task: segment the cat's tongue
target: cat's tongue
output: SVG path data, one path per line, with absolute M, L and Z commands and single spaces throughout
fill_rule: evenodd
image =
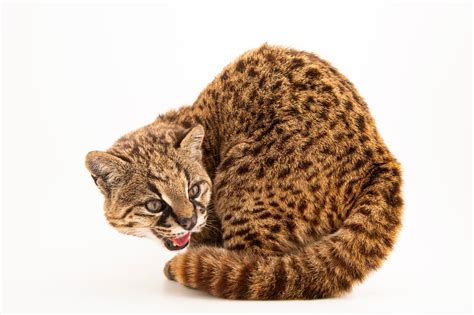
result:
M 174 245 L 180 247 L 184 245 L 189 241 L 190 237 L 190 233 L 187 233 L 183 235 L 183 236 L 171 239 Z

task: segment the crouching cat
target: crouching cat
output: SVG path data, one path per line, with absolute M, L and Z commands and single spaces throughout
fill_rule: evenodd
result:
M 313 299 L 337 296 L 349 291 L 355 283 L 362 281 L 368 273 L 379 267 L 392 249 L 401 225 L 402 207 L 400 165 L 388 150 L 378 132 L 366 104 L 350 82 L 327 62 L 313 54 L 286 48 L 265 45 L 245 53 L 225 68 L 202 92 L 193 105 L 163 114 L 150 124 L 123 136 L 105 152 L 93 151 L 86 155 L 86 165 L 99 189 L 105 197 L 105 214 L 110 224 L 121 233 L 160 240 L 168 250 L 188 249 L 174 257 L 165 267 L 165 276 L 186 286 L 206 291 L 215 296 L 233 299 Z

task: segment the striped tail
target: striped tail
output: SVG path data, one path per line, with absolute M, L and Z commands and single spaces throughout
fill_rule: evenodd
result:
M 223 248 L 204 247 L 192 249 L 173 258 L 164 269 L 167 277 L 189 287 L 199 289 L 218 297 L 233 299 L 266 300 L 285 299 L 312 299 L 334 297 L 350 291 L 354 284 L 361 281 L 372 271 L 379 267 L 392 249 L 401 225 L 402 208 L 400 167 L 396 160 L 377 166 L 367 179 L 358 198 L 343 225 L 336 231 L 303 248 L 299 251 L 282 256 L 264 257 L 242 251 L 230 251 Z

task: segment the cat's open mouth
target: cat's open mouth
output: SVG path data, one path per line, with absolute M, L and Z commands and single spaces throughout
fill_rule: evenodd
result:
M 173 238 L 166 238 L 164 239 L 164 243 L 165 245 L 168 250 L 179 250 L 184 248 L 189 244 L 190 238 L 191 233 L 189 232 L 181 236 Z

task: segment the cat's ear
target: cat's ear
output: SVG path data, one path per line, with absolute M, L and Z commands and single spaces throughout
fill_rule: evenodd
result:
M 117 184 L 124 175 L 126 170 L 126 162 L 119 158 L 111 154 L 105 152 L 97 151 L 92 151 L 87 154 L 85 163 L 86 167 L 89 171 L 95 183 L 104 194 L 108 194 L 113 186 Z
M 179 144 L 179 148 L 187 152 L 189 156 L 193 159 L 197 161 L 201 161 L 202 156 L 201 147 L 204 137 L 204 133 L 205 135 L 204 129 L 202 125 L 198 124 L 198 125 L 192 128 L 187 130 Z

